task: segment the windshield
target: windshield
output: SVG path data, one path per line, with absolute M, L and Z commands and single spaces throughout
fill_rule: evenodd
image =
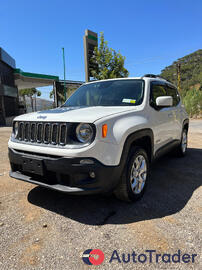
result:
M 82 86 L 74 92 L 72 96 L 67 100 L 63 106 L 67 107 L 84 106 L 134 106 L 139 105 L 142 103 L 144 95 L 144 80 L 135 80 L 129 79 L 130 80 L 123 79 L 125 80 L 112 80 L 87 84 Z

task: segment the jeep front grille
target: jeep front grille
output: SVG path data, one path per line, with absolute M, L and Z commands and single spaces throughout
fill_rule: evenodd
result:
M 51 125 L 52 124 L 46 123 L 44 125 L 44 143 L 48 144 L 50 140 L 50 133 L 51 129 Z
M 32 143 L 42 144 L 65 145 L 68 143 L 67 132 L 69 127 L 71 126 L 67 124 L 69 123 L 57 123 L 37 122 L 19 122 L 18 128 L 18 132 L 16 138 L 17 140 Z
M 51 141 L 53 144 L 57 144 L 58 140 L 58 136 L 59 134 L 58 133 L 59 129 L 58 128 L 58 124 L 52 124 L 51 137 Z
M 27 141 L 29 140 L 29 131 L 30 127 L 29 123 L 25 123 L 24 134 L 24 140 Z

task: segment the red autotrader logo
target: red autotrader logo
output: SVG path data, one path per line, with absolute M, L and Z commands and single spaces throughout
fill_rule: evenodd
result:
M 99 249 L 89 249 L 85 251 L 84 252 L 82 258 L 84 262 L 85 263 L 89 265 L 100 265 L 104 260 L 104 253 Z

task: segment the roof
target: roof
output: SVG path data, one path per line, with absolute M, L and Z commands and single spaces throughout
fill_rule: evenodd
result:
M 20 69 L 15 69 L 14 72 L 14 74 L 20 74 L 22 76 L 27 77 L 38 78 L 52 80 L 59 80 L 59 77 L 58 76 L 50 75 L 35 73 L 25 72 Z
M 65 84 L 70 85 L 80 85 L 84 84 L 84 81 L 77 81 L 69 80 L 65 80 Z M 60 83 L 64 84 L 64 80 L 60 80 L 59 79 Z
M 18 89 L 32 88 L 41 87 L 45 86 L 52 85 L 54 81 L 59 81 L 59 77 L 58 76 L 43 74 L 35 73 L 25 72 L 20 69 L 15 69 L 14 71 L 15 81 L 16 86 L 17 84 Z
M 138 80 L 153 81 L 162 81 L 167 83 L 175 87 L 175 85 L 174 85 L 170 82 L 163 78 L 159 77 L 147 77 L 143 76 L 141 77 L 131 77 L 117 78 L 109 79 L 101 80 L 97 80 L 85 83 L 85 84 L 89 84 L 99 82 L 109 81 L 118 80 L 136 80 L 134 79 Z

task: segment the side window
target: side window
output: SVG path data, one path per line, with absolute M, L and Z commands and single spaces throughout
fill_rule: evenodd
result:
M 180 100 L 180 97 L 176 89 L 171 87 L 167 86 L 167 94 L 168 96 L 172 96 L 173 98 L 173 106 L 177 106 Z
M 153 83 L 151 83 L 150 98 L 150 104 L 153 108 L 158 109 L 158 107 L 156 105 L 156 98 L 162 96 L 166 96 L 167 94 L 166 90 L 164 85 Z

